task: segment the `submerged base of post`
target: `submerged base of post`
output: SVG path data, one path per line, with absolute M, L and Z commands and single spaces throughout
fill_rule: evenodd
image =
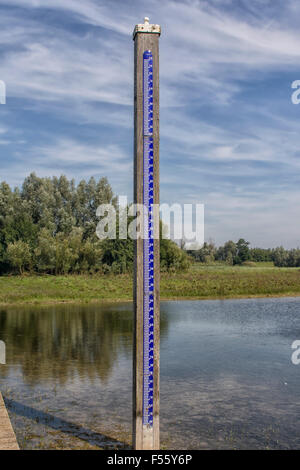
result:
M 154 440 L 154 436 L 153 429 L 145 426 L 143 426 L 143 444 L 145 449 L 154 449 L 155 447 Z
M 160 448 L 159 421 L 159 417 L 154 418 L 154 424 L 152 428 L 150 428 L 142 424 L 142 419 L 134 417 L 133 446 L 134 450 L 159 450 Z

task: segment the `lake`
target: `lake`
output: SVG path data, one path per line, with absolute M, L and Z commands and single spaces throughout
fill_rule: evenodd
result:
M 300 365 L 294 365 L 291 360 L 293 340 L 300 340 L 300 298 L 278 298 L 213 301 L 161 302 L 161 441 L 163 449 L 300 449 Z M 0 384 L 20 446 L 26 449 L 101 449 L 129 448 L 131 440 L 132 334 L 132 305 L 128 303 L 100 305 L 66 305 L 0 308 L 0 340 L 5 341 L 7 349 L 7 365 L 0 365 Z

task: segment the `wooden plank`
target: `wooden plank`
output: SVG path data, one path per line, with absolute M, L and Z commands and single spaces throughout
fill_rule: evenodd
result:
M 0 394 L 0 450 L 20 450 L 17 442 L 16 437 L 11 424 L 1 393 Z
M 133 363 L 133 447 L 138 450 L 148 449 L 152 450 L 160 448 L 159 425 L 159 384 L 160 366 L 159 362 L 160 342 L 160 300 L 159 285 L 160 269 L 159 240 L 154 240 L 154 364 L 154 390 L 153 405 L 154 417 L 153 430 L 144 430 L 142 421 L 143 411 L 143 289 L 143 239 L 138 239 L 135 243 L 134 286 L 134 340 Z M 134 74 L 134 203 L 143 205 L 143 54 L 145 50 L 151 50 L 153 57 L 153 109 L 154 113 L 153 126 L 154 161 L 154 204 L 159 204 L 159 33 L 149 33 L 137 32 L 134 37 L 135 45 Z M 155 218 L 155 230 L 159 230 L 159 218 Z

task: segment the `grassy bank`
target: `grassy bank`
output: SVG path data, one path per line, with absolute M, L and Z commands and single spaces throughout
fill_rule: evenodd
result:
M 161 299 L 207 299 L 276 296 L 295 296 L 300 295 L 300 268 L 277 268 L 267 265 L 253 267 L 205 266 L 197 264 L 192 266 L 190 270 L 185 273 L 169 274 L 163 273 L 161 277 Z M 110 276 L 88 276 L 84 275 L 60 276 L 6 276 L 0 277 L 0 304 L 4 305 L 11 304 L 34 303 L 115 301 L 126 301 L 132 299 L 132 278 L 130 274 Z

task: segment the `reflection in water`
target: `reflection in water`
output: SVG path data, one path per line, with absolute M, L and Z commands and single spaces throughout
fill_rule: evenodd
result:
M 116 311 L 109 307 L 105 309 L 92 307 L 56 306 L 42 309 L 31 308 L 0 312 L 0 330 L 8 342 L 7 364 L 20 364 L 25 380 L 33 384 L 46 380 L 58 382 L 62 385 L 75 375 L 86 376 L 92 380 L 97 376 L 103 380 L 107 379 L 119 353 L 131 354 L 132 321 L 128 311 Z
M 70 305 L 41 308 L 31 307 L 0 311 L 0 329 L 2 336 L 8 341 L 7 360 L 8 367 L 0 369 L 0 376 L 9 373 L 9 365 L 14 364 L 21 365 L 24 379 L 32 384 L 47 380 L 57 382 L 62 385 L 77 374 L 82 377 L 86 376 L 92 381 L 97 377 L 107 380 L 120 355 L 124 354 L 130 358 L 132 351 L 132 321 L 131 304 L 120 307 L 110 305 L 104 306 L 78 306 Z M 162 335 L 167 327 L 166 319 L 162 324 Z
M 161 329 L 161 415 L 162 443 L 164 448 L 193 448 L 197 449 L 220 448 L 299 448 L 299 406 L 300 368 L 291 363 L 291 342 L 300 338 L 300 299 L 253 299 L 249 300 L 162 302 Z M 20 445 L 25 448 L 127 448 L 131 441 L 132 325 L 132 312 L 130 304 L 106 305 L 67 305 L 2 309 L 0 313 L 0 336 L 7 344 L 7 366 L 0 366 L 0 388 L 5 398 Z

